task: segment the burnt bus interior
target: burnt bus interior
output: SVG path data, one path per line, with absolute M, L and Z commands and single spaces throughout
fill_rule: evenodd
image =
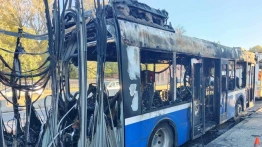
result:
M 244 89 L 251 90 L 247 92 L 247 97 L 246 104 L 243 103 L 243 99 L 236 97 L 237 101 L 236 106 L 239 102 L 241 110 L 236 110 L 235 118 L 239 117 L 239 111 L 243 111 L 245 107 L 251 107 L 253 101 L 253 97 L 254 79 L 250 78 L 248 79 L 254 72 L 254 65 L 249 64 L 246 62 L 239 62 L 235 60 L 216 59 L 210 58 L 196 57 L 192 57 L 188 56 L 187 59 L 189 62 L 191 58 L 191 76 L 189 76 L 190 80 L 194 84 L 188 84 L 191 86 L 189 88 L 192 92 L 193 104 L 192 108 L 193 122 L 193 139 L 198 137 L 204 132 L 227 120 L 227 115 L 233 110 L 228 110 L 228 97 L 234 91 Z M 250 70 L 246 68 L 250 65 Z M 246 82 L 250 84 L 247 86 Z
M 139 58 L 140 62 L 141 86 L 140 85 L 141 94 L 140 99 L 142 107 L 142 111 L 141 114 L 160 109 L 188 102 L 190 102 L 192 97 L 192 82 L 190 81 L 191 73 L 191 69 L 190 56 L 178 54 L 175 58 L 173 52 L 158 52 L 150 50 L 140 50 L 140 56 L 144 58 Z M 120 107 L 119 105 L 123 99 L 120 93 L 121 88 L 114 96 L 108 96 L 108 92 L 105 88 L 104 97 L 106 99 L 108 98 L 109 104 L 105 99 L 105 111 L 108 117 L 109 121 L 110 119 L 109 108 L 113 114 L 113 120 L 115 128 L 120 122 Z M 87 122 L 90 122 L 90 120 L 94 114 L 96 94 L 96 83 L 90 83 L 87 91 L 88 107 L 88 118 Z M 116 64 L 118 69 L 120 63 L 118 61 L 116 45 L 113 41 L 107 44 L 106 59 L 106 63 L 104 64 L 111 63 Z M 89 46 L 87 52 L 87 62 L 93 62 L 97 65 L 97 60 L 96 46 Z M 77 58 L 73 57 L 69 63 L 73 63 L 77 67 L 78 65 Z M 120 73 L 117 78 L 118 78 L 121 84 Z M 173 68 L 173 65 L 176 65 L 176 68 Z M 122 70 L 117 69 L 119 73 Z M 173 56 L 176 61 L 173 61 Z M 91 71 L 88 69 L 89 72 L 95 72 Z M 105 68 L 109 68 L 106 65 Z M 176 95 L 174 98 L 174 93 Z M 175 88 L 174 86 L 178 86 Z M 107 122 L 111 123 L 110 121 Z M 108 124 L 110 126 L 112 125 Z
M 228 60 L 216 58 L 207 58 L 185 53 L 167 51 L 159 49 L 139 48 L 139 55 L 136 56 L 135 60 L 138 60 L 140 65 L 140 79 L 138 97 L 141 108 L 139 114 L 143 114 L 169 107 L 192 102 L 192 139 L 198 137 L 206 131 L 226 120 L 227 104 L 227 94 L 238 89 L 248 88 L 247 98 L 250 100 L 246 103 L 247 108 L 253 100 L 253 86 L 254 80 L 251 72 L 246 72 L 255 68 L 246 62 L 234 60 Z M 121 45 L 119 40 L 126 41 L 116 37 L 115 35 L 108 31 L 107 34 L 107 42 L 105 70 L 112 64 L 116 65 L 118 73 L 116 78 L 120 81 L 120 90 L 113 96 L 109 96 L 107 89 L 105 87 L 104 96 L 104 110 L 107 117 L 107 124 L 111 129 L 120 127 L 123 123 L 123 119 L 128 116 L 123 112 L 125 108 L 121 109 L 121 103 L 130 107 L 130 104 L 126 104 L 124 95 L 130 90 L 125 89 L 121 89 L 122 85 L 129 84 L 124 82 L 122 73 L 124 64 L 123 61 L 128 62 L 127 57 L 122 55 L 121 52 L 126 49 L 125 46 Z M 128 10 L 125 5 L 115 3 L 115 7 L 118 12 L 121 19 L 126 19 L 134 21 L 138 23 L 173 32 L 172 26 L 165 25 L 162 27 L 164 23 L 162 19 L 167 14 L 160 15 L 151 19 L 146 19 L 149 13 L 138 12 L 130 6 L 130 16 L 126 17 Z M 87 26 L 87 43 L 88 47 L 87 52 L 87 60 L 92 62 L 99 67 L 97 60 L 97 51 L 96 40 L 98 36 L 96 30 L 95 22 L 90 21 Z M 87 94 L 88 104 L 88 116 L 87 124 L 88 128 L 87 132 L 89 137 L 91 137 L 92 120 L 94 115 L 97 85 L 96 83 L 90 83 Z M 75 66 L 79 66 L 77 57 L 72 57 L 71 61 Z M 112 17 L 110 7 L 107 7 L 108 17 Z M 107 23 L 112 25 L 116 24 L 108 18 Z M 224 104 L 224 108 L 220 108 L 221 100 Z M 241 105 L 246 105 L 240 100 Z M 88 72 L 96 72 L 88 70 Z
M 121 113 L 120 106 L 122 100 L 123 100 L 120 93 L 120 89 L 113 95 L 109 95 L 109 92 L 105 84 L 104 93 L 104 110 L 107 120 L 106 122 L 108 127 L 112 128 L 110 129 L 116 128 L 120 128 L 121 122 L 122 121 L 120 117 L 122 112 Z M 89 84 L 87 92 L 87 109 L 88 114 L 87 121 L 88 130 L 87 131 L 87 135 L 90 139 L 92 137 L 91 134 L 92 134 L 91 130 L 93 124 L 91 123 L 95 114 L 95 110 L 97 91 L 97 84 L 98 83 L 94 82 Z M 116 46 L 115 42 L 108 42 L 107 44 L 106 55 L 105 70 L 111 66 L 114 66 L 116 71 L 119 71 L 118 67 Z M 97 59 L 97 53 L 95 44 L 92 44 L 88 46 L 87 55 L 87 63 L 92 62 L 92 66 L 96 67 L 100 65 L 98 64 Z M 77 57 L 72 57 L 70 64 L 71 62 L 74 66 L 78 67 L 78 61 Z M 88 72 L 95 73 L 96 73 L 96 70 L 88 68 Z M 119 74 L 116 74 L 114 78 L 119 80 Z
M 180 104 L 185 103 L 190 101 L 192 97 L 192 91 L 190 79 L 191 75 L 190 68 L 190 57 L 181 54 L 174 57 L 174 54 L 171 52 L 164 52 L 148 50 L 141 50 L 140 52 L 141 60 L 140 58 L 141 70 L 141 82 L 142 104 L 142 114 L 150 111 L 162 109 L 171 106 Z
M 63 56 L 57 55 L 57 62 L 51 61 L 55 63 L 51 71 L 60 71 L 58 64 L 62 64 L 62 72 L 58 72 L 60 77 L 56 79 L 57 74 L 52 74 L 52 81 L 56 87 L 62 88 L 52 93 L 52 99 L 59 98 L 57 106 L 53 105 L 54 109 L 58 109 L 58 112 L 53 111 L 54 116 L 50 120 L 54 118 L 61 122 L 59 129 L 72 124 L 75 128 L 71 127 L 62 133 L 58 133 L 58 139 L 52 139 L 60 142 L 66 146 L 77 146 L 80 135 L 78 121 L 87 123 L 86 134 L 89 142 L 95 141 L 96 128 L 103 129 L 108 129 L 107 139 L 113 143 L 124 145 L 124 119 L 162 109 L 187 103 L 191 103 L 191 116 L 188 116 L 188 120 L 191 121 L 191 133 L 193 139 L 202 135 L 206 131 L 227 120 L 228 104 L 228 95 L 234 91 L 243 89 L 247 89 L 246 96 L 247 100 L 245 105 L 243 99 L 239 99 L 238 104 L 242 105 L 241 110 L 237 109 L 236 112 L 244 110 L 244 107 L 251 107 L 254 99 L 254 64 L 248 63 L 245 58 L 238 56 L 238 53 L 244 55 L 242 51 L 222 46 L 211 42 L 176 34 L 172 26 L 167 24 L 168 14 L 165 10 L 157 10 L 136 1 L 113 0 L 111 4 L 103 7 L 104 11 L 105 21 L 102 27 L 96 24 L 102 19 L 100 14 L 93 18 L 91 11 L 85 12 L 86 26 L 86 30 L 87 38 L 83 37 L 87 43 L 87 50 L 79 49 L 77 29 L 78 26 L 76 18 L 79 14 L 74 10 L 70 9 L 66 11 L 64 16 L 65 22 L 65 37 L 59 41 L 54 41 L 56 45 L 65 43 L 62 49 L 57 52 L 55 47 L 53 50 Z M 83 68 L 78 58 L 78 51 L 85 51 L 88 63 L 92 63 L 93 68 L 88 64 L 88 73 L 97 73 L 95 79 L 102 83 L 90 82 L 86 94 L 87 104 L 87 109 L 74 109 L 81 101 L 78 100 L 79 91 L 74 94 L 70 93 L 69 73 L 69 69 L 72 64 L 76 67 Z M 101 79 L 106 79 L 110 70 L 115 72 L 113 76 L 120 84 L 120 88 L 115 94 L 110 95 L 108 89 Z M 131 109 L 130 104 L 132 97 L 138 97 L 138 106 Z M 47 125 L 47 129 L 41 137 L 50 136 L 49 131 L 54 127 Z M 135 80 L 131 79 L 128 74 L 127 70 L 135 70 Z M 135 69 L 128 69 L 130 61 L 135 62 Z M 87 111 L 87 120 L 81 119 L 80 115 Z M 105 127 L 97 123 L 98 120 L 104 120 L 105 117 Z M 138 52 L 129 59 L 128 51 Z M 57 30 L 49 33 L 50 35 L 60 36 L 52 32 L 62 32 Z M 133 36 L 132 31 L 142 33 L 137 36 Z M 103 103 L 104 109 L 98 108 L 98 103 Z M 103 66 L 102 72 L 96 70 Z M 105 61 L 99 60 L 106 55 Z M 226 54 L 230 51 L 234 51 L 234 54 Z M 61 21 L 54 17 L 54 21 Z M 203 55 L 204 49 L 208 53 Z M 104 89 L 100 94 L 99 89 Z M 131 82 L 135 83 L 133 88 Z M 100 112 L 102 117 L 98 117 Z
M 138 73 L 140 73 L 137 96 L 139 101 L 139 113 L 132 115 L 125 108 L 130 106 L 130 101 L 125 100 L 125 95 L 129 95 L 129 89 L 122 85 L 129 85 L 130 82 L 123 73 L 127 73 L 126 71 L 128 64 L 128 56 L 123 54 L 128 47 L 127 45 L 133 43 L 118 36 L 114 29 L 107 27 L 107 38 L 106 51 L 102 54 L 106 55 L 105 67 L 104 72 L 111 66 L 116 66 L 114 70 L 118 71 L 114 78 L 119 80 L 120 88 L 115 94 L 110 96 L 108 90 L 105 85 L 104 96 L 104 111 L 106 115 L 106 126 L 112 130 L 115 128 L 122 130 L 121 125 L 125 124 L 123 119 L 131 116 L 139 115 L 186 103 L 192 103 L 192 114 L 189 118 L 192 124 L 192 139 L 198 137 L 206 131 L 214 127 L 227 119 L 227 95 L 232 91 L 248 87 L 249 91 L 247 95 L 248 100 L 246 105 L 248 108 L 253 97 L 253 85 L 252 72 L 246 72 L 255 68 L 246 62 L 216 58 L 208 58 L 191 54 L 193 53 L 168 51 L 164 49 L 155 48 L 137 47 L 138 54 L 135 55 L 133 60 L 139 63 Z M 119 18 L 139 24 L 173 32 L 175 32 L 170 25 L 165 25 L 168 13 L 164 11 L 150 12 L 154 10 L 142 4 L 140 8 L 140 3 L 132 2 L 123 3 L 116 1 L 114 6 Z M 87 25 L 87 62 L 92 62 L 95 67 L 101 65 L 97 60 L 99 55 L 97 53 L 97 38 L 99 38 L 95 21 L 91 20 Z M 87 92 L 87 107 L 88 111 L 87 124 L 87 137 L 92 138 L 91 128 L 94 127 L 93 119 L 96 114 L 95 110 L 97 90 L 97 83 L 90 83 Z M 112 17 L 112 11 L 111 7 L 106 7 L 107 15 L 107 26 L 117 26 Z M 73 63 L 77 68 L 78 64 L 78 60 L 77 56 L 70 56 L 70 63 Z M 70 33 L 68 36 L 67 49 L 72 43 Z M 65 100 L 68 106 L 67 110 L 71 108 L 71 101 Z M 97 75 L 97 78 L 106 78 L 106 75 Z M 219 103 L 223 103 L 223 108 L 220 107 Z M 68 96 L 71 89 L 67 89 Z M 89 69 L 88 72 L 97 72 Z M 77 55 L 77 50 L 75 50 L 74 55 Z M 245 105 L 240 100 L 241 105 Z M 73 121 L 75 116 L 70 119 Z M 120 107 L 123 102 L 123 108 Z
M 198 100 L 195 105 L 199 107 L 195 114 L 195 123 L 197 127 L 205 127 L 205 132 L 221 122 L 219 105 L 221 94 L 227 94 L 235 90 L 245 88 L 247 84 L 250 85 L 249 92 L 247 96 L 252 102 L 252 81 L 253 83 L 252 75 L 247 74 L 247 68 L 253 69 L 254 67 L 244 62 L 239 62 L 235 60 L 230 60 L 224 63 L 220 62 L 221 59 L 206 58 L 180 53 L 176 53 L 164 51 L 156 51 L 152 49 L 140 49 L 140 61 L 140 71 L 141 81 L 140 86 L 141 94 L 139 97 L 142 107 L 140 115 L 142 114 L 185 103 L 191 102 L 193 98 Z M 121 114 L 120 105 L 119 105 L 124 98 L 121 95 L 120 89 L 114 96 L 108 96 L 107 90 L 105 90 L 105 98 L 108 98 L 109 103 L 105 101 L 105 111 L 110 121 L 111 118 L 109 112 L 109 108 L 112 113 L 113 122 L 115 127 L 119 126 Z M 121 70 L 121 64 L 118 60 L 118 54 L 115 42 L 108 42 L 106 54 L 106 62 L 116 64 L 118 69 L 118 78 L 121 84 L 126 84 L 121 82 L 120 74 Z M 90 120 L 94 112 L 96 85 L 95 83 L 90 83 L 88 91 L 88 104 L 90 109 L 88 114 L 92 114 L 92 115 L 87 118 Z M 87 57 L 88 61 L 97 61 L 96 45 L 88 47 Z M 77 58 L 72 58 L 74 65 L 77 66 Z M 226 106 L 224 112 L 228 111 Z M 246 106 L 249 106 L 248 100 Z M 222 101 L 226 103 L 226 99 Z M 242 101 L 239 102 L 244 105 Z M 200 106 L 202 102 L 204 105 Z M 250 74 L 254 74 L 251 71 Z
M 141 82 L 142 104 L 142 113 L 146 113 L 152 111 L 157 110 L 176 105 L 178 105 L 192 101 L 193 92 L 192 94 L 192 83 L 191 76 L 192 78 L 191 63 L 191 59 L 194 56 L 182 54 L 175 54 L 171 52 L 163 52 L 158 51 L 148 50 L 141 49 L 140 54 L 141 57 L 144 57 L 140 59 L 141 67 Z
M 152 56 L 151 54 L 141 51 L 141 56 L 148 55 L 148 59 L 141 58 L 141 96 L 139 95 L 141 102 L 138 103 L 142 105 L 141 113 L 147 112 L 172 105 L 174 102 L 174 90 L 170 89 L 174 87 L 174 82 L 170 82 L 170 79 L 174 79 L 173 68 L 172 64 L 173 57 L 172 53 L 164 54 L 157 59 Z M 159 11 L 151 8 L 144 4 L 139 3 L 135 1 L 121 1 L 115 0 L 113 6 L 117 14 L 122 14 L 117 16 L 134 21 L 139 21 L 139 23 L 145 24 L 159 28 L 164 28 L 167 30 L 173 30 L 171 26 L 166 25 L 167 13 L 166 11 Z M 109 96 L 109 93 L 105 85 L 104 96 L 104 108 L 107 118 L 107 126 L 119 128 L 124 124 L 122 119 L 126 116 L 120 106 L 124 100 L 123 93 L 121 93 L 121 86 L 118 92 L 113 96 Z M 127 83 L 123 83 L 122 70 L 121 66 L 124 66 L 121 60 L 121 49 L 119 43 L 120 38 L 117 38 L 113 28 L 111 31 L 107 30 L 107 48 L 104 54 L 106 53 L 105 72 L 109 66 L 113 64 L 116 66 L 118 73 L 114 78 L 119 80 L 120 85 L 129 84 Z M 95 19 L 89 21 L 86 27 L 87 31 L 87 62 L 91 62 L 95 66 L 101 66 L 98 61 L 97 46 L 97 40 L 99 40 L 98 28 Z M 87 134 L 90 139 L 91 137 L 91 132 L 93 126 L 92 122 L 95 115 L 95 107 L 97 92 L 97 83 L 90 83 L 87 92 L 87 113 L 88 115 L 87 120 Z M 72 31 L 66 35 L 66 43 L 65 47 L 69 49 L 68 52 L 69 57 L 65 59 L 69 60 L 67 69 L 71 63 L 75 66 L 78 67 L 77 51 L 74 46 L 75 42 L 75 37 L 76 32 Z M 106 21 L 107 25 L 115 25 L 112 7 L 108 6 L 104 8 L 106 11 Z M 169 78 L 171 78 L 159 87 L 158 81 L 155 81 L 155 77 L 162 77 L 162 75 Z M 73 103 L 77 100 L 65 99 L 67 110 L 71 108 Z M 74 18 L 75 12 L 70 12 L 65 14 L 67 19 L 66 21 L 71 22 L 72 18 Z M 71 95 L 69 87 L 66 90 L 67 95 Z M 105 78 L 105 75 L 97 75 L 97 78 Z M 187 94 L 183 94 L 185 89 L 178 93 L 182 96 Z M 74 25 L 69 23 L 68 28 Z M 96 72 L 89 69 L 88 72 Z M 155 91 L 155 87 L 161 88 Z M 153 66 L 155 70 L 149 68 Z M 149 77 L 150 73 L 154 76 Z M 65 80 L 68 80 L 69 74 L 67 77 Z M 68 87 L 71 85 L 67 82 L 64 83 L 68 83 Z M 161 64 L 160 68 L 158 64 Z M 70 72 L 66 72 L 67 75 Z M 71 118 L 72 121 L 75 118 Z M 85 13 L 88 15 L 89 12 Z

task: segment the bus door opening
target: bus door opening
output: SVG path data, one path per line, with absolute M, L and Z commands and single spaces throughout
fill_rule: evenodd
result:
M 254 104 L 254 97 L 255 93 L 254 89 L 255 85 L 254 72 L 255 74 L 255 68 L 254 64 L 248 64 L 247 81 L 247 99 L 246 104 L 247 108 L 250 107 L 252 107 Z
M 218 60 L 212 59 L 203 59 L 203 83 L 204 81 L 203 86 L 204 93 L 203 91 L 204 96 L 205 112 L 205 131 L 207 131 L 213 128 L 217 124 L 216 120 L 215 101 L 215 88 L 216 90 L 218 85 L 215 84 L 216 81 L 215 76 L 215 62 Z
M 203 105 L 204 105 L 203 91 L 202 80 L 202 76 L 203 70 L 201 60 L 192 59 L 191 61 L 192 63 L 192 75 L 193 83 L 193 91 L 192 110 L 192 138 L 194 139 L 200 136 L 204 133 L 204 128 L 205 124 L 204 119 L 205 119 L 204 114 L 204 109 Z
M 222 86 L 218 86 L 216 94 L 217 100 L 217 111 L 219 123 L 222 123 L 227 120 L 227 115 L 228 91 L 228 80 L 229 80 L 228 60 L 220 59 L 220 61 L 218 65 L 217 63 L 218 68 L 216 68 L 216 71 L 217 85 L 221 85 Z

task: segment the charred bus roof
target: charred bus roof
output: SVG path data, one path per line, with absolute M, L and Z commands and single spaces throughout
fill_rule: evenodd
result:
M 226 58 L 232 60 L 244 61 L 246 62 L 255 63 L 255 54 L 238 47 L 228 47 L 212 42 L 192 37 L 188 37 L 183 35 L 177 34 L 170 24 L 167 24 L 168 18 L 168 13 L 164 10 L 159 10 L 152 8 L 145 4 L 132 0 L 113 0 L 110 5 L 107 5 L 104 9 L 106 10 L 107 18 L 106 16 L 107 28 L 108 48 L 114 48 L 117 46 L 115 42 L 119 41 L 127 46 L 135 46 L 141 49 L 148 49 L 158 51 L 166 51 L 175 52 L 183 54 L 187 54 L 195 56 L 211 58 Z M 88 59 L 95 60 L 96 56 L 95 45 L 96 47 L 96 37 L 100 35 L 96 31 L 95 19 L 90 19 L 87 24 L 87 33 L 88 55 Z M 70 39 L 66 45 L 72 47 L 75 42 Z M 86 13 L 90 18 L 92 13 Z M 73 30 L 72 32 L 67 34 L 72 35 Z M 75 49 L 74 53 L 76 53 L 76 44 Z

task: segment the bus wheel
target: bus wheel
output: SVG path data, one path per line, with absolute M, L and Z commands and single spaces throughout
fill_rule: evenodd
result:
M 242 113 L 242 107 L 241 102 L 242 101 L 238 100 L 235 107 L 235 114 L 234 119 L 235 121 L 239 121 Z
M 155 128 L 150 137 L 148 147 L 173 147 L 174 141 L 174 135 L 171 127 L 166 123 L 163 123 L 159 125 Z

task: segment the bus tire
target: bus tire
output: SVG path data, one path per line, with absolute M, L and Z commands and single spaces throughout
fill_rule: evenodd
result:
M 235 107 L 235 112 L 234 121 L 238 122 L 239 121 L 242 114 L 242 110 L 243 110 L 242 106 L 241 101 L 239 98 L 238 100 Z
M 148 144 L 148 147 L 173 147 L 174 145 L 174 133 L 172 127 L 167 123 L 162 123 L 158 125 L 157 126 L 153 131 L 150 136 Z

